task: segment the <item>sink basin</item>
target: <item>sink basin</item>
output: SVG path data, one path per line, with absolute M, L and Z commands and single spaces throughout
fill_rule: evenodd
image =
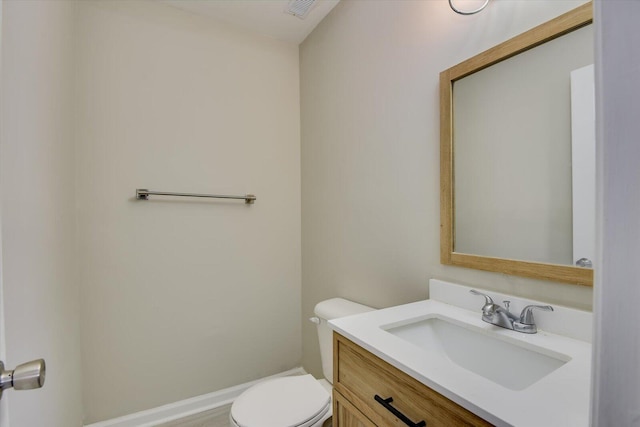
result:
M 543 349 L 522 341 L 496 334 L 481 328 L 438 316 L 434 316 L 398 325 L 381 326 L 383 330 L 428 351 L 446 358 L 458 366 L 481 376 L 510 390 L 520 391 L 525 389 L 571 360 L 569 356 Z

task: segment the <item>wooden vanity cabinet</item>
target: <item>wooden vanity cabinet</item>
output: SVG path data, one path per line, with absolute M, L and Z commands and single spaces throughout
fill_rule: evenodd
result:
M 339 334 L 334 332 L 334 406 L 333 427 L 423 427 L 491 426 L 491 424 L 448 399 Z
M 332 427 L 340 426 L 341 427 L 375 427 L 375 425 L 363 414 L 356 408 L 343 396 L 338 392 L 334 391 L 333 423 Z

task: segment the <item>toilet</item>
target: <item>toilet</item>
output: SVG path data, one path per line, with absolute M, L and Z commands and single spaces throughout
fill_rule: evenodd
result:
M 244 392 L 233 402 L 230 413 L 230 426 L 235 427 L 321 427 L 332 414 L 331 398 L 333 367 L 333 337 L 332 331 L 327 324 L 328 320 L 374 310 L 370 307 L 340 298 L 334 298 L 317 303 L 313 312 L 317 315 L 309 320 L 317 324 L 317 328 L 324 379 L 317 380 L 311 375 L 289 376 L 266 380 L 251 387 Z

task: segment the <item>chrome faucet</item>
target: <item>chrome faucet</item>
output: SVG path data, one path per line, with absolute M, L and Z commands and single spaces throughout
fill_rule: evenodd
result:
M 510 301 L 504 301 L 505 307 L 495 303 L 489 296 L 472 289 L 470 293 L 485 297 L 485 303 L 482 309 L 482 320 L 488 323 L 504 328 L 524 333 L 532 334 L 537 332 L 537 328 L 534 320 L 533 309 L 538 309 L 546 311 L 553 311 L 553 306 L 528 305 L 522 311 L 519 317 L 516 316 L 509 311 Z

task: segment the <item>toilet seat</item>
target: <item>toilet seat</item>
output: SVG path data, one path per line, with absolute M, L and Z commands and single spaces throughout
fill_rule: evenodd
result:
M 234 402 L 231 409 L 231 417 L 234 423 L 241 427 L 311 427 L 325 416 L 331 408 L 331 396 L 323 386 L 311 375 L 283 377 L 265 381 L 252 387 L 240 395 Z

